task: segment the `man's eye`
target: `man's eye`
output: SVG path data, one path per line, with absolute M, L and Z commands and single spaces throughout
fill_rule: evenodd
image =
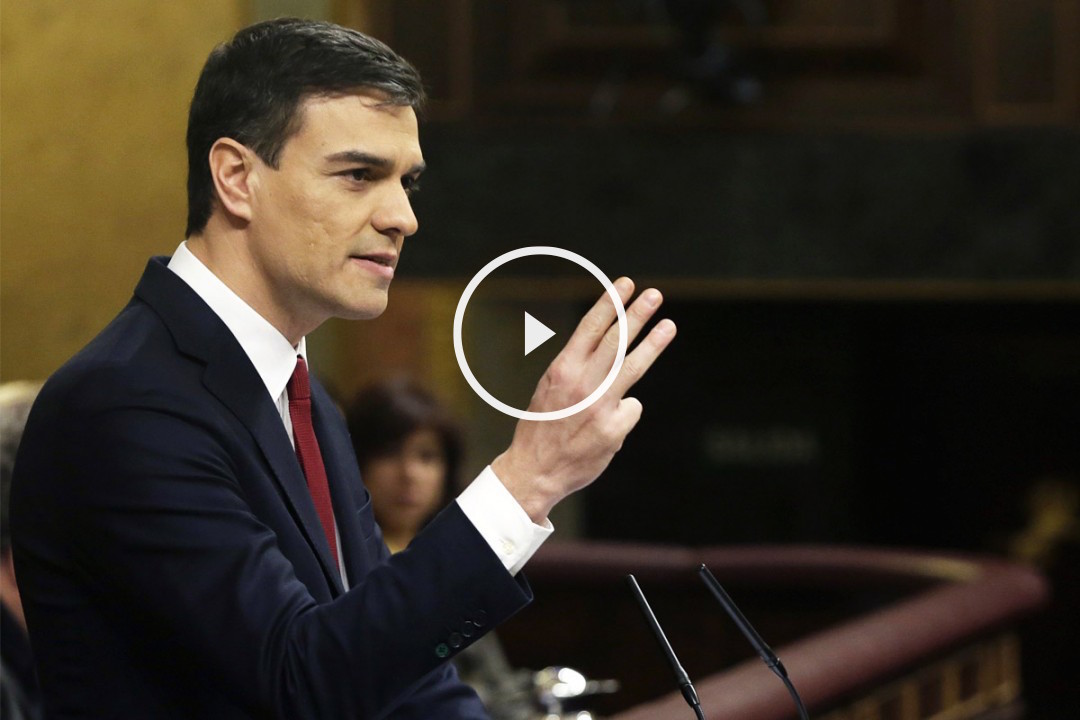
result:
M 354 181 L 361 182 L 367 181 L 371 179 L 370 170 L 366 168 L 358 168 L 347 171 L 347 176 Z
M 420 190 L 420 182 L 418 178 L 410 177 L 404 177 L 402 180 L 402 185 L 405 190 L 407 195 L 412 195 L 416 193 Z

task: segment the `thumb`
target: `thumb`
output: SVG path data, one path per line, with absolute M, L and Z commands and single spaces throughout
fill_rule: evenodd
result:
M 643 405 L 638 399 L 631 397 L 621 399 L 615 412 L 616 422 L 624 434 L 629 433 L 636 425 L 640 419 L 643 411 Z

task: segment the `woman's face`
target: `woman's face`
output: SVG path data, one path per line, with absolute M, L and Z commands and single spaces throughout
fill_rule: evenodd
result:
M 445 450 L 438 434 L 433 429 L 418 429 L 409 434 L 395 453 L 371 459 L 362 469 L 363 480 L 371 495 L 373 511 L 379 524 L 386 533 L 415 535 L 424 523 L 442 503 L 447 472 L 447 463 Z

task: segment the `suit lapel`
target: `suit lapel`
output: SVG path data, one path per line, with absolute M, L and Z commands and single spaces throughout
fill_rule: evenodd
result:
M 238 373 L 232 352 L 224 353 L 208 362 L 204 378 L 207 389 L 232 411 L 249 430 L 267 461 L 302 530 L 315 553 L 336 595 L 343 592 L 339 569 L 334 561 L 303 473 L 276 406 L 270 399 L 262 382 L 241 351 L 241 355 L 247 366 L 246 372 Z
M 205 363 L 203 382 L 208 391 L 230 410 L 250 432 L 272 471 L 276 482 L 293 515 L 322 567 L 335 595 L 343 593 L 339 570 L 332 557 L 304 476 L 277 409 L 254 367 L 230 331 L 191 288 L 167 268 L 163 258 L 153 258 L 136 290 L 136 294 L 154 308 L 169 328 L 181 351 Z

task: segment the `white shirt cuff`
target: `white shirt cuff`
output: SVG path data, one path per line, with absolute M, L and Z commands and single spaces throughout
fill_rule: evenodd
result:
M 536 525 L 488 465 L 469 486 L 458 496 L 457 501 L 461 509 L 512 575 L 516 575 L 554 530 L 551 522 L 545 519 L 545 526 Z

